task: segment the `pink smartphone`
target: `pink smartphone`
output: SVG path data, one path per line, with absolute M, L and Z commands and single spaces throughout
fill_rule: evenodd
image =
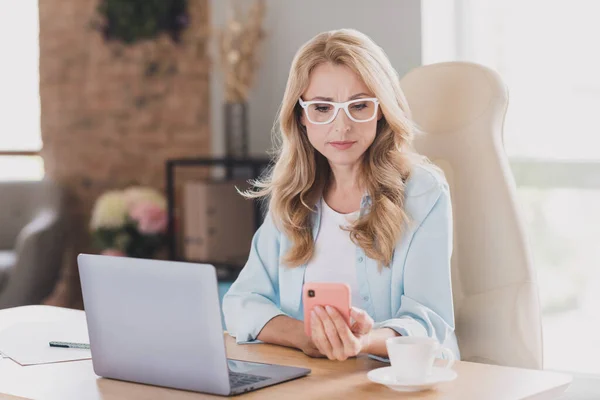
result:
M 337 309 L 342 315 L 349 327 L 350 325 L 351 299 L 351 294 L 349 285 L 343 283 L 309 282 L 303 286 L 304 324 L 305 332 L 309 337 L 311 334 L 311 323 L 310 319 L 312 309 L 316 306 L 331 306 Z

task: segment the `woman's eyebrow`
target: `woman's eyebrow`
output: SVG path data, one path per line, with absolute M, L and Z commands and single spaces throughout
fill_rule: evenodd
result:
M 319 96 L 317 96 L 307 101 L 313 101 L 318 100 L 334 102 L 334 99 L 330 97 Z M 359 93 L 350 97 L 348 100 L 352 100 L 365 96 L 370 96 L 366 93 Z
M 356 94 L 350 97 L 349 100 L 358 99 L 356 98 L 365 97 L 370 97 L 370 95 L 366 93 L 362 92 L 357 94 Z

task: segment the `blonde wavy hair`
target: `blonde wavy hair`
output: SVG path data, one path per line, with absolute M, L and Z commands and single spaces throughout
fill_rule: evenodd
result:
M 408 220 L 404 210 L 404 198 L 405 184 L 414 164 L 422 160 L 412 149 L 413 128 L 407 103 L 399 84 L 399 77 L 382 49 L 363 33 L 348 28 L 319 34 L 302 46 L 293 59 L 285 92 L 278 116 L 279 130 L 274 132 L 277 140 L 272 168 L 260 179 L 252 182 L 254 189 L 243 194 L 247 197 L 268 199 L 270 212 L 276 225 L 288 237 L 292 245 L 281 261 L 291 267 L 307 263 L 314 254 L 314 239 L 312 235 L 312 216 L 329 178 L 331 172 L 327 159 L 312 147 L 301 122 L 302 109 L 297 102 L 308 86 L 311 72 L 318 64 L 329 63 L 347 66 L 360 76 L 366 85 L 379 100 L 383 117 L 378 121 L 375 140 L 363 155 L 360 173 L 362 185 L 371 197 L 370 209 L 347 229 L 353 242 L 364 250 L 367 256 L 377 261 L 380 266 L 389 266 L 395 246 L 402 233 L 403 222 Z

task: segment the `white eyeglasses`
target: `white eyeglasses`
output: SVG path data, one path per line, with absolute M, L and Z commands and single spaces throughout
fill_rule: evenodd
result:
M 348 117 L 355 122 L 367 122 L 372 120 L 376 117 L 378 108 L 379 101 L 375 98 L 360 98 L 342 103 L 318 100 L 314 101 L 304 101 L 299 98 L 299 104 L 304 110 L 309 121 L 313 124 L 321 125 L 331 123 L 336 117 L 340 109 L 343 109 Z

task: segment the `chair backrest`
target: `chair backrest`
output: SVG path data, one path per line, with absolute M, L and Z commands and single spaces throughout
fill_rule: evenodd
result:
M 22 228 L 30 222 L 40 210 L 47 209 L 61 211 L 62 204 L 64 195 L 61 188 L 54 182 L 46 178 L 38 181 L 8 181 L 0 182 L 0 250 L 5 250 L 12 249 L 15 243 L 16 239 Z
M 68 227 L 65 217 L 65 193 L 63 187 L 49 178 L 38 181 L 16 182 L 0 182 L 0 250 L 11 250 L 16 252 L 16 265 L 11 269 L 7 283 L 0 291 L 0 309 L 30 304 L 38 304 L 51 293 L 58 278 L 66 245 L 65 241 Z
M 452 261 L 452 275 L 457 336 L 463 360 L 526 368 L 542 368 L 542 343 L 541 320 L 537 285 L 515 198 L 515 185 L 503 147 L 503 124 L 508 102 L 508 92 L 499 75 L 486 67 L 467 62 L 447 62 L 419 67 L 409 72 L 401 81 L 414 120 L 423 132 L 415 139 L 415 149 L 444 170 L 451 189 L 454 223 L 454 245 Z

